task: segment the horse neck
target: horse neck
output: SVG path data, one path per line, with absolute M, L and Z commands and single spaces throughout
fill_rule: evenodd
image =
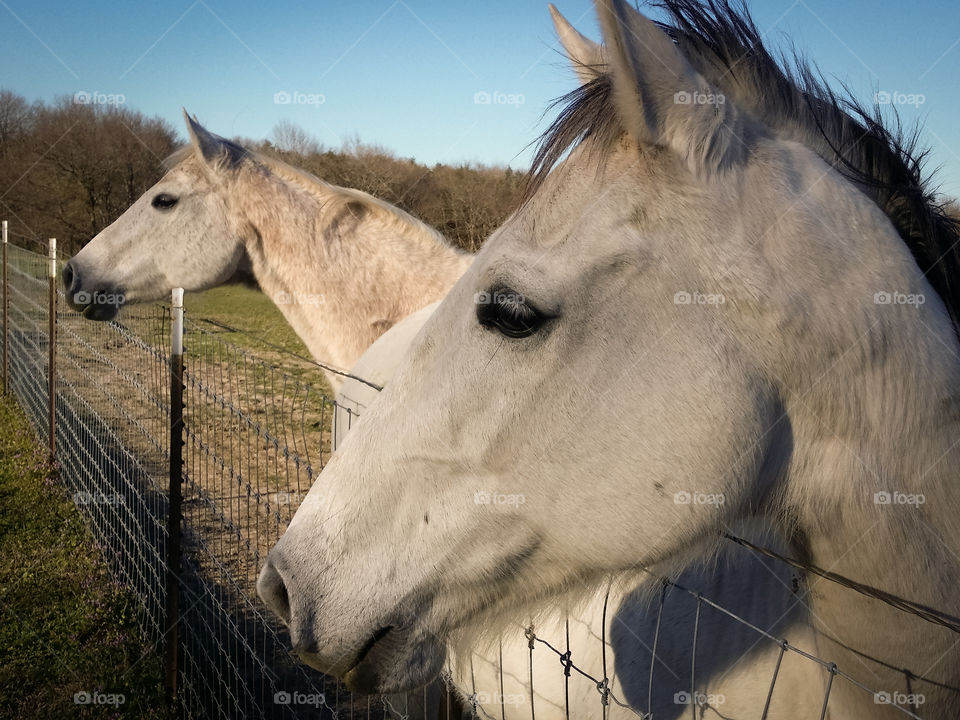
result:
M 336 201 L 337 188 L 304 189 L 293 187 L 269 173 L 247 173 L 246 187 L 233 192 L 246 229 L 244 236 L 254 275 L 262 291 L 275 303 L 316 360 L 349 369 L 378 337 L 402 318 L 444 297 L 469 264 L 471 257 L 458 251 L 410 217 L 400 214 L 394 220 L 374 211 L 352 213 L 347 204 Z M 342 377 L 327 372 L 333 390 L 339 389 Z
M 787 397 L 786 406 L 795 454 L 788 470 L 788 514 L 796 518 L 811 564 L 914 601 L 960 616 L 960 597 L 956 592 L 960 571 L 960 500 L 955 485 L 960 458 L 956 388 L 960 386 L 960 346 L 931 291 L 911 322 L 890 332 L 870 332 L 842 356 L 832 355 L 836 367 L 821 375 L 821 368 L 796 387 L 813 388 Z M 906 677 L 849 651 L 844 646 L 894 665 L 956 686 L 960 680 L 960 663 L 951 648 L 957 637 L 951 632 L 811 574 L 807 578 L 812 621 L 817 631 L 818 654 L 878 690 L 907 692 Z M 832 710 L 865 707 L 863 693 L 847 682 L 836 682 L 831 699 Z M 925 712 L 955 700 L 929 684 L 914 683 L 912 690 L 926 694 Z M 877 712 L 868 696 L 866 706 Z

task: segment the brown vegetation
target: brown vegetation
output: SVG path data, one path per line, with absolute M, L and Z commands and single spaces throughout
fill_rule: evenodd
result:
M 177 132 L 166 122 L 124 107 L 74 103 L 72 98 L 61 98 L 51 104 L 32 102 L 10 91 L 0 90 L 0 216 L 10 221 L 11 234 L 41 240 L 54 235 L 65 252 L 73 253 L 120 214 L 163 175 L 163 160 L 179 146 Z M 466 165 L 428 167 L 411 159 L 399 159 L 386 149 L 352 141 L 339 150 L 325 148 L 304 130 L 285 120 L 275 127 L 272 141 L 244 141 L 245 145 L 280 158 L 334 184 L 360 189 L 398 206 L 442 232 L 454 245 L 474 251 L 517 205 L 523 175 L 507 168 Z
M 177 140 L 169 123 L 123 108 L 77 104 L 67 97 L 48 105 L 38 102 L 30 104 L 22 97 L 8 91 L 0 91 L 0 215 L 10 221 L 11 234 L 39 240 L 51 236 L 57 237 L 65 251 L 74 251 L 117 217 L 162 175 L 162 159 L 174 150 Z

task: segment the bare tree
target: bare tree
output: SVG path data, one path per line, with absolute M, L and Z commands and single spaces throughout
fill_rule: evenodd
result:
M 123 107 L 73 103 L 73 98 L 63 98 L 52 104 L 30 103 L 17 94 L 0 90 L 0 216 L 12 220 L 12 232 L 37 238 L 56 236 L 66 251 L 76 250 L 117 217 L 163 174 L 162 160 L 174 150 L 177 141 L 173 129 L 163 121 Z M 249 147 L 273 154 L 334 184 L 357 188 L 395 204 L 444 233 L 455 244 L 474 251 L 516 206 L 524 176 L 507 168 L 470 165 L 428 167 L 410 158 L 399 158 L 385 148 L 352 138 L 338 151 L 323 148 L 317 139 L 289 120 L 283 120 L 272 130 L 272 142 L 243 142 Z
M 289 120 L 283 119 L 275 125 L 272 132 L 274 146 L 283 153 L 291 153 L 305 157 L 322 152 L 319 141 L 298 125 Z
M 3 183 L 3 197 L 0 211 L 13 220 L 15 232 L 29 236 L 57 236 L 65 250 L 75 250 L 116 218 L 162 175 L 164 158 L 175 149 L 176 139 L 170 125 L 158 118 L 147 118 L 138 112 L 120 107 L 77 104 L 70 98 L 62 98 L 50 106 L 36 104 L 31 107 L 19 96 L 4 91 L 0 96 L 0 130 L 11 139 L 3 142 L 4 167 L 0 172 Z

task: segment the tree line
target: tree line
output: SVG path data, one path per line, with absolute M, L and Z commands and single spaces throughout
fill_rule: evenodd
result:
M 0 217 L 9 221 L 13 242 L 45 242 L 47 237 L 58 237 L 58 245 L 66 254 L 75 252 L 122 213 L 164 174 L 164 160 L 184 143 L 170 123 L 123 106 L 75 102 L 73 97 L 60 98 L 50 103 L 32 102 L 8 90 L 0 90 Z M 412 159 L 399 158 L 386 149 L 353 140 L 336 149 L 326 148 L 296 125 L 283 120 L 267 140 L 238 139 L 244 146 L 279 158 L 333 184 L 359 189 L 396 205 L 443 233 L 454 245 L 474 251 L 517 205 L 525 176 L 508 168 L 476 165 L 425 165 Z
M 165 121 L 123 106 L 75 102 L 73 97 L 60 98 L 51 103 L 30 102 L 16 93 L 0 89 L 0 217 L 9 220 L 14 241 L 31 240 L 44 243 L 47 237 L 56 237 L 63 252 L 74 253 L 114 220 L 164 174 L 164 160 L 183 143 L 175 129 Z M 396 205 L 443 233 L 453 244 L 474 252 L 518 204 L 525 175 L 503 167 L 437 164 L 429 167 L 412 159 L 399 158 L 387 149 L 353 140 L 338 149 L 325 148 L 305 130 L 287 120 L 279 122 L 269 140 L 238 140 L 247 147 L 279 158 L 333 184 L 359 189 Z M 960 207 L 952 200 L 947 209 L 960 219 Z

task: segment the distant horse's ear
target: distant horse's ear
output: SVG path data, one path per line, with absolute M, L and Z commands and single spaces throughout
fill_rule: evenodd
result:
M 622 0 L 597 0 L 597 8 L 606 48 L 606 58 L 609 62 L 616 106 L 624 127 L 642 143 L 667 147 L 682 157 L 695 174 L 708 176 L 742 163 L 748 155 L 753 127 L 745 115 L 737 109 L 731 100 L 716 90 L 694 69 L 665 32 Z
M 247 156 L 248 152 L 245 148 L 208 131 L 184 110 L 183 111 L 191 144 L 209 164 L 217 169 L 229 169 L 237 166 Z
M 607 69 L 602 46 L 588 39 L 575 29 L 551 2 L 549 8 L 556 32 L 565 52 L 582 84 L 587 84 Z

